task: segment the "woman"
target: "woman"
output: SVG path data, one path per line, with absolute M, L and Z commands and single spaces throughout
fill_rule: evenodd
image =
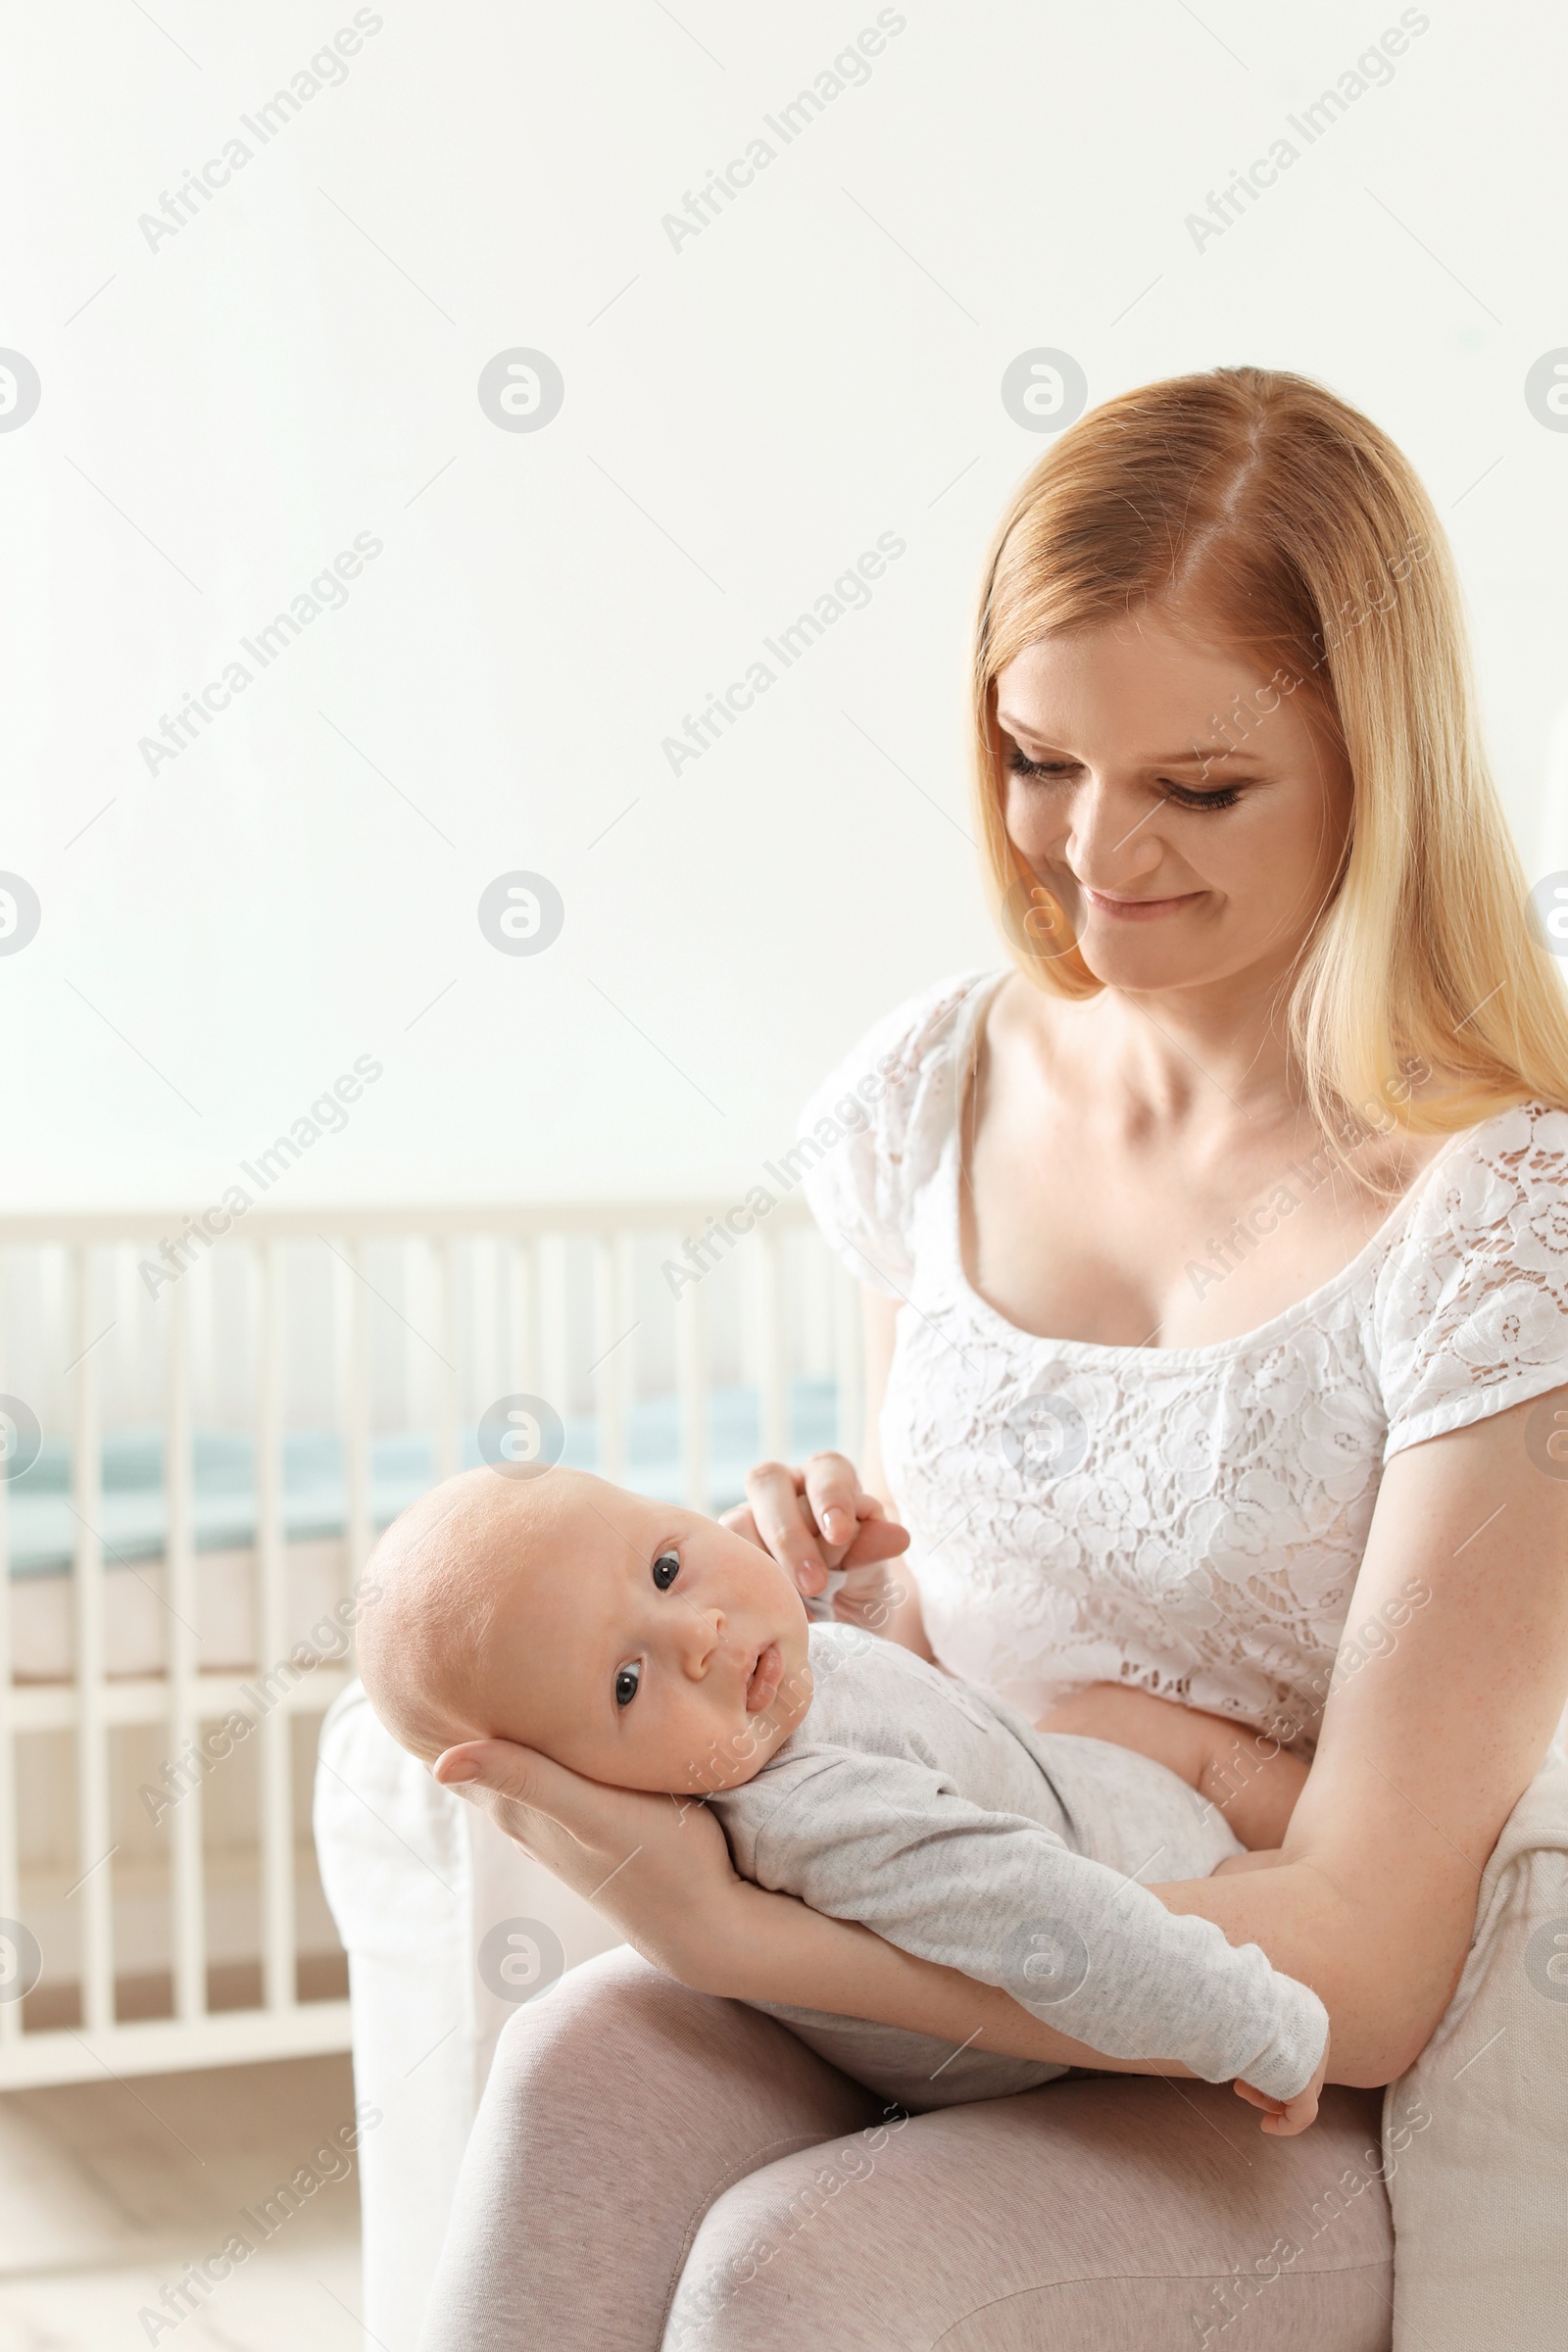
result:
M 1146 1694 L 1234 1719 L 1239 1773 L 1279 1740 L 1313 1760 L 1283 1849 L 1205 1881 L 1157 1888 L 1316 1987 L 1334 2021 L 1324 2116 L 1301 2139 L 1266 2142 L 1223 2087 L 1097 2071 L 993 2105 L 895 2116 L 734 1996 L 803 2003 L 1101 2067 L 997 1993 L 735 1880 L 708 1816 L 600 1788 L 494 1742 L 442 1760 L 530 1849 L 615 1914 L 634 1947 L 582 1969 L 509 2028 L 476 2124 L 425 2341 L 432 2351 L 933 2346 L 952 2352 L 1205 2343 L 1245 2311 L 1255 2351 L 1370 2352 L 1390 2341 L 1391 2251 L 1375 2091 L 1409 2066 L 1446 2009 L 1468 1944 L 1480 1869 L 1544 1755 L 1568 1694 L 1568 1483 L 1543 1472 L 1541 1429 L 1568 1383 L 1568 1018 L 1554 967 L 1528 930 L 1524 890 L 1476 740 L 1457 595 L 1436 517 L 1405 461 L 1368 421 L 1303 379 L 1242 368 L 1152 386 L 1088 415 L 1050 450 L 1004 517 L 986 569 L 973 690 L 983 856 L 1017 969 L 928 990 L 864 1039 L 808 1111 L 817 1219 L 865 1285 L 869 1413 L 885 1461 L 760 1467 L 738 1521 L 814 1591 L 842 1559 L 855 1571 L 837 1603 L 1057 1726 L 1114 1737 Z M 885 1615 L 886 1503 L 911 1528 L 910 1574 Z

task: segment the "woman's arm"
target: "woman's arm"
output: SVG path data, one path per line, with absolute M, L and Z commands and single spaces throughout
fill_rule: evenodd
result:
M 1568 1483 L 1539 1468 L 1525 1446 L 1525 1425 L 1542 1398 L 1397 1454 L 1385 1472 L 1341 1655 L 1361 1660 L 1340 1668 L 1325 1710 L 1316 1757 L 1276 1865 L 1155 1889 L 1170 1907 L 1215 1919 L 1233 1942 L 1256 1940 L 1278 1968 L 1313 1985 L 1335 2023 L 1333 2080 L 1369 2086 L 1394 2079 L 1418 2055 L 1449 2001 L 1470 1942 L 1479 1880 L 1506 1819 L 1543 1760 L 1568 1692 Z
M 1035 1727 L 1040 1731 L 1099 1739 L 1145 1755 L 1175 1773 L 1223 1815 L 1234 1836 L 1250 1849 L 1264 1849 L 1274 1862 L 1307 1777 L 1307 1767 L 1274 1740 L 1265 1739 L 1231 1720 L 1120 1685 L 1095 1684 L 1053 1708 Z M 1234 1857 L 1220 1868 L 1236 1868 L 1243 1858 Z
M 1001 1990 L 904 1952 L 865 1928 L 818 1914 L 799 1899 L 762 1889 L 735 1874 L 722 1830 L 705 1803 L 612 1788 L 584 1779 L 536 1751 L 494 1740 L 458 1746 L 437 1759 L 433 1777 L 486 1811 L 504 1833 L 612 1920 L 642 1956 L 698 1990 L 867 2017 L 939 2038 L 1057 2064 L 1188 2076 L 1187 2067 L 1153 2057 L 1146 2064 L 1108 2059 L 1045 2025 Z
M 906 1953 L 865 1928 L 818 1914 L 797 1899 L 760 1888 L 735 1875 L 721 1829 L 705 1804 L 615 1789 L 583 1779 L 535 1752 L 501 1740 L 457 1747 L 438 1759 L 434 1776 L 489 1812 L 499 1828 L 613 1920 L 642 1956 L 700 1991 L 870 2018 L 936 2039 L 1063 2066 L 1192 2079 L 1189 2067 L 1153 2051 L 1139 2059 L 1107 2057 L 1054 2030 L 999 1989 Z M 1329 2063 L 1327 2047 L 1315 2078 L 1297 2097 L 1283 2103 L 1246 2085 L 1242 2093 L 1264 2110 L 1264 2132 L 1289 2136 L 1311 2125 Z
M 1568 1695 L 1568 1482 L 1540 1470 L 1525 1446 L 1525 1422 L 1544 1402 L 1540 1398 L 1396 1455 L 1384 1477 L 1311 1771 L 1277 1858 L 1155 1890 L 1170 1908 L 1215 1920 L 1233 1943 L 1257 1942 L 1277 1968 L 1317 1990 L 1333 2020 L 1332 2081 L 1365 2087 L 1386 2083 L 1413 2063 L 1447 2006 L 1470 1943 L 1480 1878 L 1504 1823 L 1544 1758 Z M 969 2030 L 964 1999 L 930 1985 L 932 2030 L 958 2039 Z M 809 2004 L 816 1998 L 805 1975 L 777 1998 Z M 738 1979 L 722 1988 L 747 1996 L 745 1954 L 735 1954 Z M 839 1991 L 858 2014 L 882 2015 L 861 2005 L 852 1981 Z
M 1541 1470 L 1525 1446 L 1525 1423 L 1546 1400 L 1537 1399 L 1396 1455 L 1384 1477 L 1311 1771 L 1278 1853 L 1205 1879 L 1155 1887 L 1169 1908 L 1213 1919 L 1233 1943 L 1257 1942 L 1277 1968 L 1317 1990 L 1333 2020 L 1332 2081 L 1380 2086 L 1413 2063 L 1448 2004 L 1470 1942 L 1480 1878 L 1505 1821 L 1544 1758 L 1568 1694 L 1568 1481 Z M 963 1998 L 929 1985 L 933 2030 L 959 2039 L 968 2029 Z M 808 2004 L 815 1998 L 805 1976 L 776 1997 Z M 734 1955 L 739 1978 L 724 1988 L 747 1996 L 745 1954 Z M 840 1993 L 858 2014 L 882 2015 L 859 2004 L 852 1977 Z M 1553 1396 L 1568 1411 L 1568 1389 Z

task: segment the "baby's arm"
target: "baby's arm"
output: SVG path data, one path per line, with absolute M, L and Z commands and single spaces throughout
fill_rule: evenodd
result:
M 1307 1778 L 1307 1767 L 1280 1747 L 1278 1742 L 1234 1721 L 1118 1685 L 1096 1684 L 1061 1703 L 1036 1724 L 1041 1731 L 1102 1740 L 1133 1750 L 1166 1766 L 1221 1811 L 1234 1836 L 1249 1849 L 1270 1851 L 1281 1846 L 1294 1808 Z

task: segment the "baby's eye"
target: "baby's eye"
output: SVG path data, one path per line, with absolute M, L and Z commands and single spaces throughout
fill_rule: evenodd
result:
M 614 1681 L 614 1696 L 617 1707 L 626 1707 L 635 1696 L 639 1688 L 642 1668 L 639 1661 L 623 1665 L 617 1672 Z
M 657 1556 L 652 1567 L 653 1582 L 660 1591 L 667 1591 L 674 1581 L 680 1569 L 680 1557 L 677 1551 L 667 1549 Z

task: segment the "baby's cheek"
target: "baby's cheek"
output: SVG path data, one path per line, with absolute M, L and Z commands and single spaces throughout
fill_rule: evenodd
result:
M 701 1795 L 717 1792 L 745 1778 L 758 1749 L 755 1735 L 748 1730 L 726 1732 L 698 1710 L 683 1713 L 680 1720 L 661 1727 L 659 1738 L 649 1745 L 657 1760 L 658 1786 Z

